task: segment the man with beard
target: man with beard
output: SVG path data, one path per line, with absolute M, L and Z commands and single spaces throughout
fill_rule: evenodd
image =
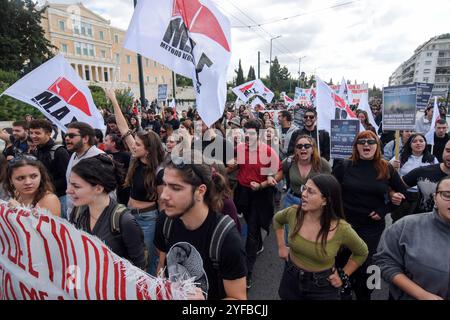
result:
M 450 174 L 450 141 L 448 141 L 445 146 L 442 156 L 443 163 L 417 168 L 402 177 L 405 184 L 409 187 L 417 186 L 420 193 L 420 203 L 418 212 L 424 213 L 433 211 L 434 205 L 434 198 L 433 198 L 438 182 L 444 177 Z M 398 205 L 402 199 L 391 195 L 391 199 L 394 204 Z
M 429 145 L 427 146 L 431 152 L 431 148 L 432 150 L 433 155 L 437 158 L 439 162 L 442 162 L 442 155 L 446 144 L 449 140 L 449 136 L 447 132 L 448 130 L 448 125 L 445 119 L 446 118 L 443 118 L 436 121 L 435 125 L 434 142 L 434 146 Z
M 306 135 L 310 136 L 315 139 L 319 146 L 320 150 L 320 156 L 324 158 L 329 161 L 330 159 L 330 138 L 329 133 L 323 130 L 319 130 L 319 142 L 317 136 L 317 128 L 316 123 L 317 117 L 317 113 L 315 109 L 308 109 L 304 114 L 304 128 L 298 130 L 293 133 L 290 139 L 289 146 L 287 151 L 289 156 L 294 153 L 295 145 L 296 138 L 300 135 Z
M 201 154 L 194 152 L 195 162 L 188 158 L 173 158 L 165 168 L 163 180 L 164 188 L 160 198 L 164 204 L 165 210 L 157 219 L 156 232 L 154 243 L 159 252 L 158 272 L 173 259 L 166 260 L 166 255 L 171 249 L 183 243 L 190 243 L 190 255 L 183 260 L 189 261 L 189 269 L 193 272 L 188 275 L 177 275 L 183 278 L 193 277 L 206 273 L 207 285 L 202 287 L 202 293 L 207 294 L 208 300 L 227 299 L 246 299 L 245 280 L 246 273 L 245 256 L 240 237 L 234 223 L 229 217 L 219 214 L 223 207 L 223 191 L 226 187 L 224 178 L 214 168 L 203 163 Z M 218 255 L 216 263 L 211 256 L 211 244 L 215 242 L 215 233 L 223 233 L 221 245 L 217 247 Z M 227 221 L 227 229 L 219 228 L 223 221 Z M 201 255 L 201 260 L 191 261 L 194 257 Z M 197 297 L 189 297 L 199 299 L 204 298 L 197 292 Z M 172 270 L 174 266 L 168 265 L 166 269 Z M 170 277 L 175 276 L 169 273 Z
M 79 162 L 83 159 L 90 158 L 104 152 L 96 147 L 94 144 L 95 142 L 95 131 L 89 124 L 81 122 L 71 122 L 67 127 L 68 129 L 65 138 L 66 146 L 68 151 L 73 153 L 71 157 L 68 164 L 66 174 L 66 181 L 69 182 L 69 178 L 73 167 Z M 73 204 L 69 196 L 67 199 L 67 218 L 70 218 L 70 214 L 73 208 Z
M 17 121 L 12 123 L 12 136 L 5 132 L 0 131 L 0 139 L 4 140 L 7 143 L 11 142 L 13 146 L 14 156 L 15 157 L 23 153 L 27 153 L 29 146 L 27 141 L 28 137 L 28 123 L 25 121 Z

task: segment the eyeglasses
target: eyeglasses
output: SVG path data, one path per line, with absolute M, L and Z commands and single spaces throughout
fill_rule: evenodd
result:
M 312 144 L 298 144 L 295 146 L 297 150 L 298 148 L 299 150 L 304 148 L 305 149 L 310 149 L 312 146 Z
M 71 139 L 75 138 L 73 137 L 81 136 L 80 134 L 70 133 L 68 133 L 64 136 L 69 138 Z
M 377 141 L 373 139 L 358 139 L 356 142 L 356 144 L 361 145 L 366 145 L 364 144 L 373 145 L 377 144 Z
M 313 195 L 317 194 L 318 192 L 313 190 L 313 189 L 305 185 L 301 185 L 300 191 L 302 195 L 305 190 L 308 194 Z
M 450 191 L 437 191 L 436 193 L 441 195 L 441 198 L 446 201 L 450 201 Z
M 315 119 L 315 116 L 304 116 L 304 119 Z

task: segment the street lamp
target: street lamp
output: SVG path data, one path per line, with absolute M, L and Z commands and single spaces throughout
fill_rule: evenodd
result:
M 299 73 L 298 83 L 298 87 L 300 87 L 301 70 L 301 60 L 304 58 L 306 58 L 306 56 L 303 56 L 299 58 L 299 68 L 298 75 Z
M 270 52 L 269 69 L 269 81 L 271 85 L 271 73 L 272 69 L 271 71 L 272 59 L 272 44 L 273 40 L 275 40 L 283 36 L 281 35 L 274 37 L 270 39 Z

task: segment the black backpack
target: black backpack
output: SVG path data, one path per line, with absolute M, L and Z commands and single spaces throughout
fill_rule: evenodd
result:
M 110 217 L 110 227 L 111 233 L 115 235 L 119 235 L 121 231 L 120 230 L 120 220 L 123 214 L 126 212 L 127 208 L 124 204 L 117 203 L 112 210 L 112 213 Z M 81 206 L 79 207 L 75 207 L 72 212 L 70 220 L 76 227 L 78 223 L 81 215 L 85 210 L 86 210 L 87 206 Z M 147 246 L 144 246 L 145 266 L 144 271 L 147 267 L 149 259 L 149 252 Z
M 216 225 L 214 229 L 213 234 L 211 238 L 209 249 L 209 257 L 211 260 L 214 268 L 217 270 L 219 269 L 219 262 L 221 249 L 225 238 L 229 231 L 235 226 L 235 222 L 231 217 L 227 215 L 217 214 Z M 170 234 L 171 234 L 174 219 L 166 216 L 163 227 L 163 234 L 166 246 L 168 246 Z

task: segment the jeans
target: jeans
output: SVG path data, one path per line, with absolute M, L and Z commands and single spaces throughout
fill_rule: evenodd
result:
M 279 291 L 279 295 L 282 300 L 340 300 L 339 289 L 332 286 L 328 280 L 328 278 L 333 272 L 331 269 L 320 272 L 308 272 L 299 268 L 290 261 L 286 261 L 282 278 L 280 284 Z
M 290 207 L 294 205 L 299 205 L 301 204 L 301 200 L 300 198 L 295 196 L 291 193 L 291 189 L 289 189 L 284 198 L 283 203 L 283 209 Z M 287 246 L 288 244 L 289 229 L 288 225 L 286 225 L 284 226 L 285 230 L 285 242 Z
M 67 210 L 67 195 L 66 195 L 59 197 L 59 199 L 61 206 L 61 218 L 68 219 Z
M 143 231 L 145 244 L 148 250 L 148 257 L 149 259 L 147 269 L 146 271 L 151 275 L 156 276 L 156 270 L 159 258 L 156 248 L 153 243 L 155 235 L 156 222 L 159 212 L 158 210 L 153 210 L 151 211 L 135 214 L 134 215 L 135 219 Z

